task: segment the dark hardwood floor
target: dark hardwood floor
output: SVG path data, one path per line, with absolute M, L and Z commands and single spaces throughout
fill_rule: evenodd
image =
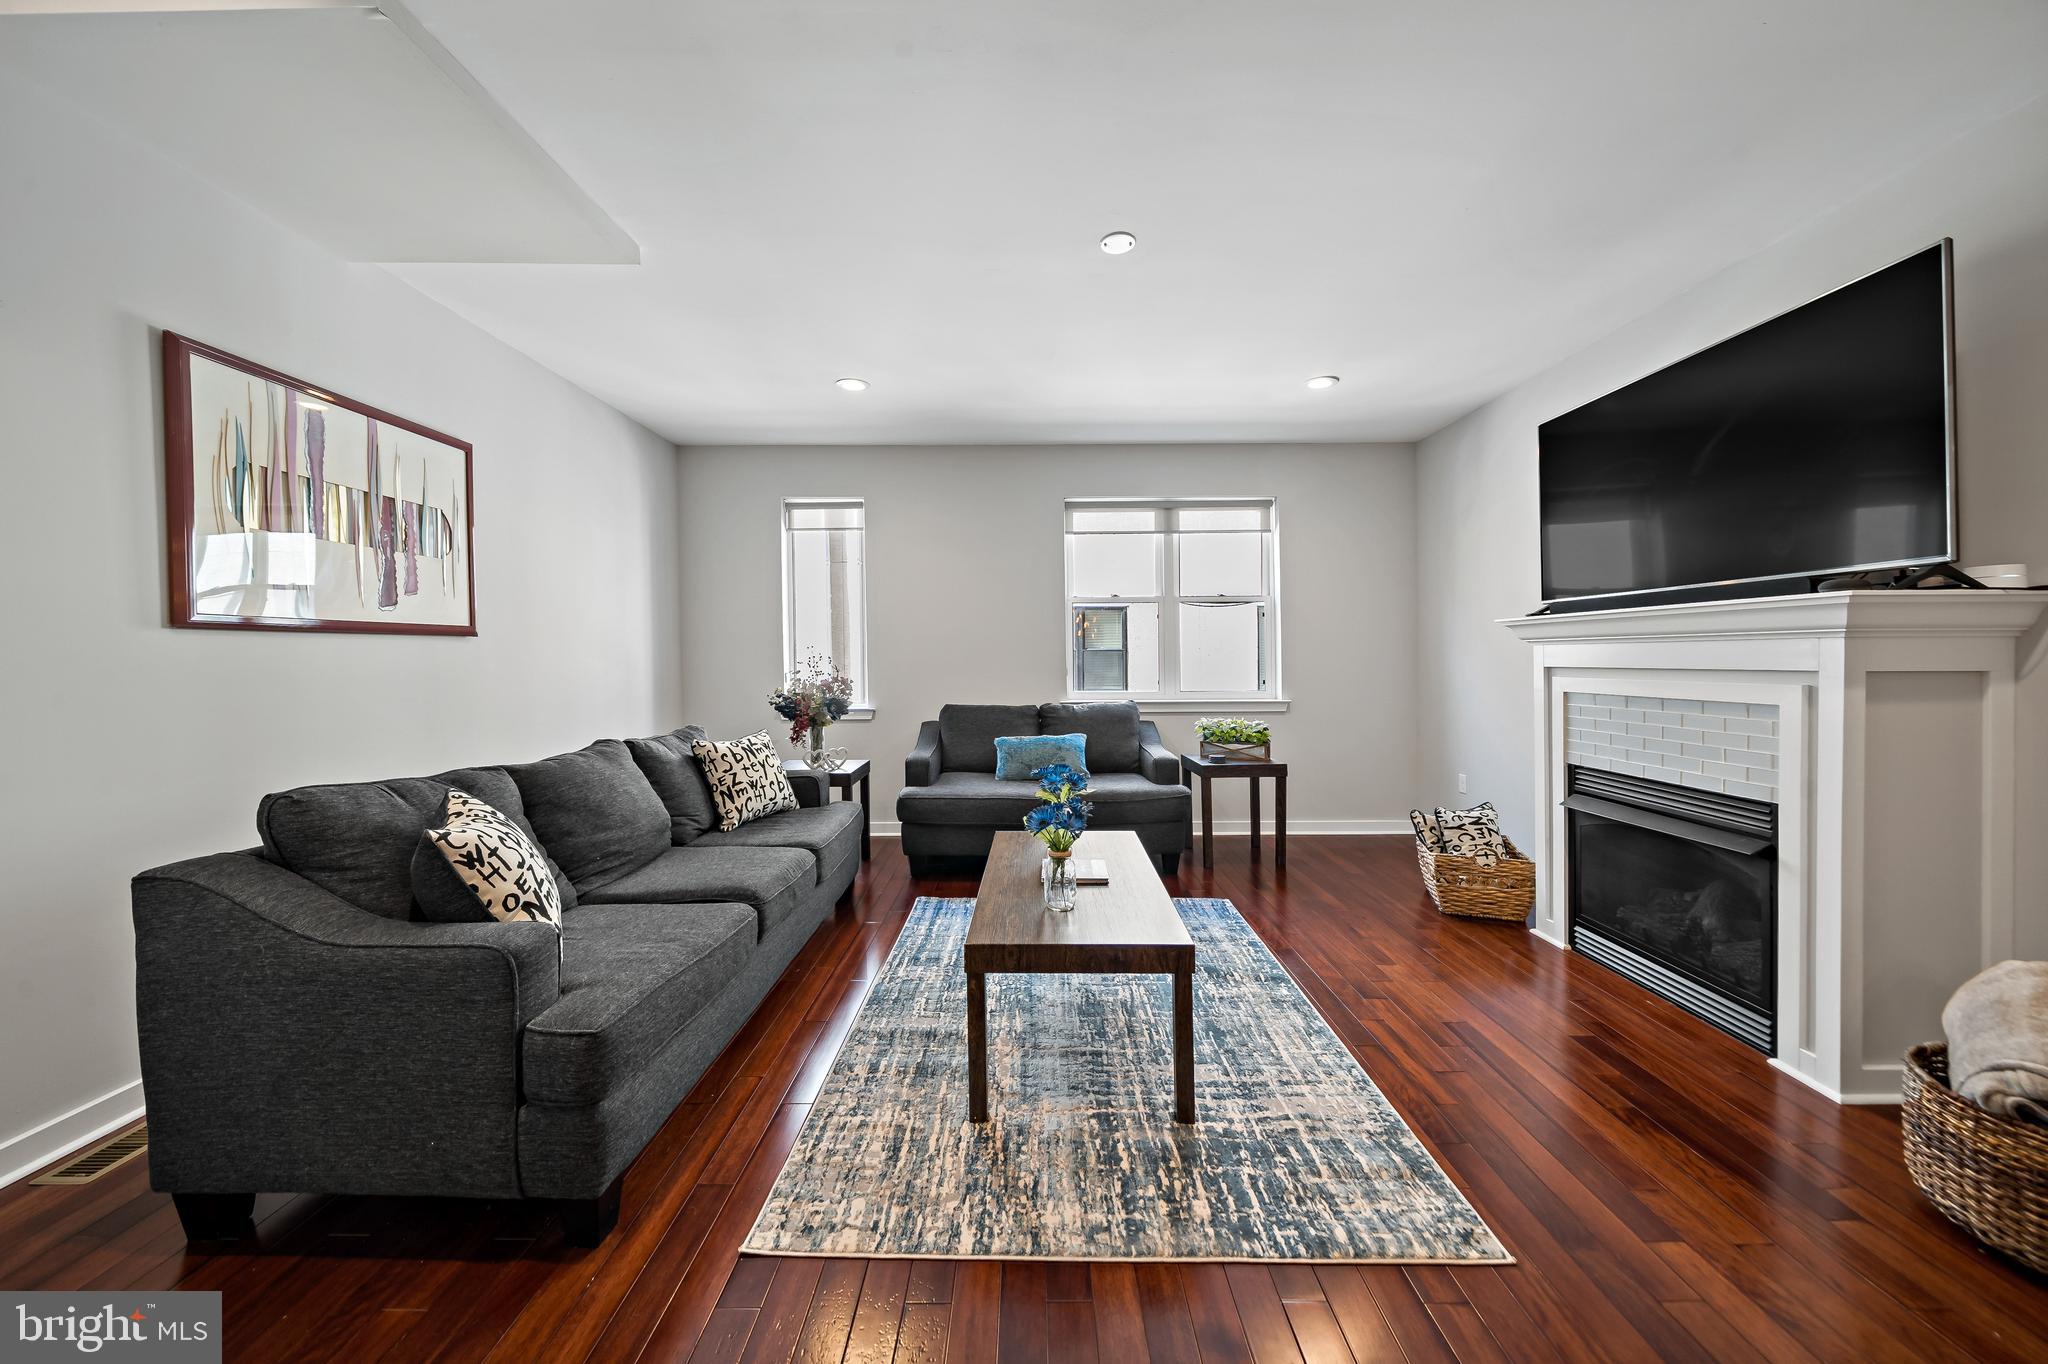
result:
M 1517 926 L 1439 919 L 1423 896 L 1406 838 L 1297 838 L 1285 873 L 1248 865 L 1244 840 L 1221 840 L 1213 873 L 1185 861 L 1175 891 L 1233 899 L 1520 1261 L 1513 1267 L 1449 1267 L 761 1260 L 736 1253 L 915 894 L 971 895 L 971 881 L 910 882 L 894 840 L 879 840 L 852 907 L 821 931 L 628 1175 L 619 1230 L 595 1251 L 567 1249 L 549 1216 L 515 1205 L 278 1195 L 261 1198 L 254 1236 L 234 1247 L 186 1248 L 167 1198 L 150 1192 L 140 1160 L 84 1188 L 12 1186 L 0 1193 L 0 1286 L 221 1289 L 228 1357 L 235 1360 L 746 1361 L 1282 1361 L 1767 1359 L 1889 1361 L 2048 1360 L 2048 1284 L 1979 1248 L 1920 1201 L 1901 1166 L 1896 1109 L 1837 1108 L 1769 1069 L 1757 1055 L 1598 967 L 1537 942 Z

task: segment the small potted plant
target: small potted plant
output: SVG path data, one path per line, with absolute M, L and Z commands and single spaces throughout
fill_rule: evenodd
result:
M 808 737 L 807 763 L 814 769 L 827 770 L 837 765 L 824 746 L 824 730 L 845 716 L 851 708 L 852 683 L 829 659 L 814 653 L 807 656 L 801 667 L 788 674 L 782 687 L 768 696 L 772 709 L 790 724 L 789 738 L 792 744 L 803 745 Z
M 1086 775 L 1066 764 L 1051 764 L 1034 772 L 1040 782 L 1038 796 L 1041 803 L 1024 818 L 1025 827 L 1046 846 L 1048 855 L 1041 870 L 1047 908 L 1060 911 L 1073 910 L 1077 886 L 1070 859 L 1074 845 L 1084 831 L 1093 806 L 1081 798 L 1087 794 Z
M 1243 717 L 1214 717 L 1200 719 L 1196 726 L 1201 756 L 1232 761 L 1270 761 L 1270 726 L 1265 722 Z

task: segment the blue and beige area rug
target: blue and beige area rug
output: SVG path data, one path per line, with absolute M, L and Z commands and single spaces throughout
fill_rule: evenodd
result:
M 1510 1263 L 1509 1255 L 1231 904 L 1214 898 L 1176 901 L 1199 952 L 1195 994 L 1198 1118 L 1191 1128 L 1172 1121 L 1171 985 L 1167 976 L 989 976 L 990 1123 L 966 1122 L 963 947 L 973 901 L 921 898 L 875 983 L 744 1247 L 749 1253 L 822 1256 L 1455 1263 Z

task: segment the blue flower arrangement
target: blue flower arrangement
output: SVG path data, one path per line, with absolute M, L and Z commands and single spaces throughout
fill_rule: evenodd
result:
M 1082 799 L 1087 793 L 1087 775 L 1066 764 L 1052 764 L 1034 771 L 1040 782 L 1038 796 L 1041 804 L 1024 817 L 1025 828 L 1040 840 L 1055 857 L 1066 857 L 1084 830 L 1092 812 L 1092 804 Z

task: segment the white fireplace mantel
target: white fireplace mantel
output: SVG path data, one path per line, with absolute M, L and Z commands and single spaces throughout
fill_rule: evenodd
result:
M 2017 640 L 2048 608 L 2048 594 L 1998 591 L 1856 591 L 1515 618 L 1500 623 L 1535 648 L 1538 893 L 1531 931 L 1568 948 L 1565 694 L 1568 690 L 1778 707 L 1777 1065 L 1841 1102 L 1898 1102 L 1902 1050 L 1940 1035 L 1940 1009 L 1954 989 L 1979 969 L 2013 955 L 2014 678 Z

